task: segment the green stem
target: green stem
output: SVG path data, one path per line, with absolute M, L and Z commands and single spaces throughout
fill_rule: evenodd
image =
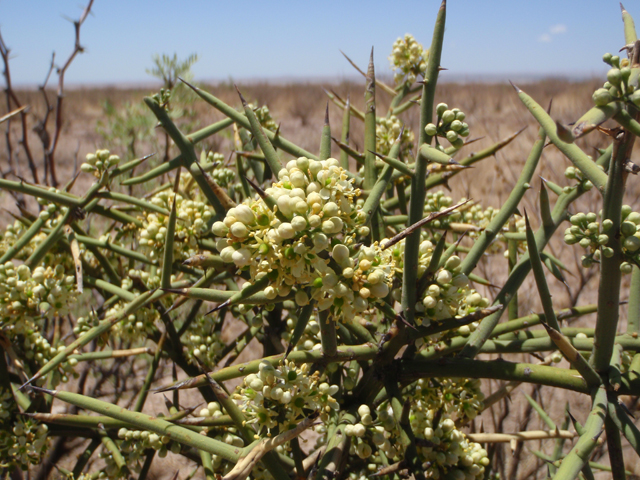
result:
M 172 440 L 222 457 L 232 462 L 236 462 L 240 457 L 240 450 L 220 441 L 201 435 L 186 428 L 173 424 L 162 419 L 154 417 L 138 412 L 132 412 L 124 408 L 93 398 L 70 392 L 39 389 L 61 401 L 132 424 L 142 430 L 147 430 L 162 435 L 167 435 Z
M 437 15 L 422 91 L 419 137 L 418 145 L 431 144 L 431 139 L 424 130 L 426 125 L 432 121 L 436 86 L 439 74 L 446 19 L 446 2 L 443 1 Z M 417 298 L 416 285 L 420 238 L 420 230 L 415 230 L 405 241 L 402 294 L 402 310 L 408 323 L 413 325 Z M 426 196 L 425 181 L 427 173 L 427 160 L 420 152 L 416 160 L 415 175 L 411 182 L 411 192 L 408 224 L 412 225 L 418 222 L 423 216 L 424 201 Z
M 159 341 L 156 347 L 156 351 L 150 365 L 144 382 L 140 390 L 133 410 L 140 413 L 142 410 L 155 376 L 162 355 L 164 343 L 166 338 L 166 332 L 164 332 Z
M 593 355 L 590 361 L 598 373 L 606 372 L 610 363 L 619 317 L 619 303 L 621 278 L 620 265 L 622 261 L 622 254 L 619 231 L 621 219 L 621 211 L 626 180 L 625 165 L 626 159 L 630 158 L 635 136 L 625 131 L 621 139 L 614 139 L 614 151 L 612 155 L 607 184 L 604 192 L 603 213 L 603 220 L 611 220 L 612 226 L 609 232 L 609 239 L 607 246 L 611 248 L 614 253 L 609 257 L 602 255 L 598 301 L 599 308 L 597 313 Z
M 597 445 L 597 441 L 603 431 L 607 404 L 606 391 L 604 387 L 600 387 L 594 396 L 592 408 L 584 428 L 584 432 L 570 452 L 564 459 L 553 478 L 556 480 L 566 480 L 576 478 L 585 465 L 588 465 L 589 457 Z
M 631 335 L 640 333 L 640 269 L 637 265 L 633 265 L 633 267 L 629 289 L 628 312 L 628 316 L 627 333 Z

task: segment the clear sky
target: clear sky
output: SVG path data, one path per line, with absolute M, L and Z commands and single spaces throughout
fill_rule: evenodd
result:
M 326 1 L 164 0 L 95 0 L 92 13 L 82 28 L 81 42 L 87 51 L 75 60 L 66 77 L 68 84 L 112 84 L 150 81 L 144 68 L 150 68 L 153 53 L 177 53 L 181 58 L 196 52 L 201 58 L 193 68 L 196 80 L 301 79 L 338 79 L 353 76 L 353 71 L 341 54 L 341 49 L 364 68 L 373 45 L 377 72 L 389 71 L 388 57 L 393 41 L 406 33 L 412 33 L 426 48 L 430 43 L 435 18 L 440 2 L 436 0 L 369 1 Z M 607 68 L 600 58 L 604 52 L 617 52 L 624 44 L 620 9 L 617 1 L 591 0 L 449 0 L 442 66 L 450 69 L 446 76 L 470 79 L 477 75 L 491 75 L 506 79 L 523 75 L 586 76 L 602 75 Z M 0 0 L 0 31 L 13 56 L 11 63 L 14 83 L 35 85 L 43 82 L 53 50 L 60 65 L 73 47 L 73 25 L 64 18 L 78 19 L 84 7 L 84 0 Z M 640 20 L 640 5 L 627 0 L 629 12 Z

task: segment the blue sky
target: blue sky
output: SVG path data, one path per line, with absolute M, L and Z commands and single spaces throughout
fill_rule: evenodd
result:
M 377 72 L 389 72 L 388 58 L 393 40 L 410 32 L 425 46 L 429 46 L 439 1 L 432 0 L 392 2 L 386 1 L 261 1 L 229 0 L 223 1 L 95 0 L 92 16 L 87 19 L 81 33 L 81 42 L 87 51 L 75 60 L 65 77 L 68 84 L 112 84 L 150 81 L 144 68 L 150 68 L 153 53 L 177 53 L 181 58 L 196 52 L 201 58 L 193 68 L 196 80 L 301 79 L 340 79 L 353 75 L 353 70 L 339 53 L 341 49 L 364 68 L 373 45 Z M 603 52 L 617 52 L 624 42 L 618 1 L 588 0 L 449 0 L 442 65 L 450 70 L 444 76 L 472 79 L 476 76 L 492 75 L 498 80 L 533 74 L 577 77 L 601 75 L 608 69 L 601 60 Z M 37 84 L 43 81 L 53 50 L 60 65 L 67 58 L 73 46 L 73 25 L 63 17 L 78 19 L 85 3 L 81 0 L 0 0 L 0 32 L 12 52 L 12 79 L 17 84 Z M 640 20 L 640 5 L 627 0 L 629 12 Z M 392 6 L 403 4 L 402 13 Z

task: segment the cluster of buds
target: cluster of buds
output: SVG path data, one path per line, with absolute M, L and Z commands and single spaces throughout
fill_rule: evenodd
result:
M 165 457 L 169 449 L 175 453 L 180 452 L 180 445 L 175 442 L 171 442 L 169 436 L 157 434 L 149 431 L 131 430 L 123 427 L 118 430 L 118 438 L 122 440 L 119 445 L 119 448 L 127 460 L 127 466 L 138 473 L 141 468 L 141 459 L 143 462 L 147 454 L 146 450 L 150 449 L 157 450 L 159 457 Z M 125 472 L 121 472 L 112 457 L 110 452 L 104 451 L 102 456 L 106 464 L 105 471 L 109 478 L 117 478 Z
M 100 320 L 96 312 L 93 310 L 85 316 L 77 317 L 75 325 L 73 329 L 73 333 L 78 336 L 99 325 Z
M 60 206 L 50 203 L 43 199 L 38 199 L 38 202 L 42 207 L 37 217 L 45 222 L 45 227 L 49 229 L 56 227 L 61 219 L 68 211 L 68 207 Z M 21 221 L 17 220 L 12 224 L 8 225 L 4 231 L 0 235 L 0 254 L 4 254 L 8 249 L 14 246 L 17 241 L 26 231 L 28 227 Z M 16 254 L 15 258 L 19 260 L 26 260 L 34 251 L 46 238 L 47 234 L 41 230 Z M 52 257 L 56 256 L 56 263 L 61 263 L 64 258 L 66 264 L 72 265 L 72 261 L 68 255 L 61 256 L 48 254 L 43 260 L 43 264 L 48 264 Z M 59 246 L 55 246 L 49 251 L 58 254 L 60 250 Z M 50 191 L 58 192 L 53 188 L 49 188 Z
M 21 346 L 24 352 L 25 359 L 34 360 L 37 364 L 42 365 L 46 364 L 50 359 L 65 349 L 65 345 L 59 345 L 57 348 L 51 345 L 49 341 L 42 334 L 35 324 L 32 324 L 32 328 L 28 329 L 24 336 L 20 336 L 23 340 Z M 53 384 L 56 385 L 61 381 L 65 384 L 68 380 L 68 373 L 73 371 L 73 369 L 78 362 L 75 358 L 70 358 L 60 365 L 62 374 L 57 370 L 53 376 Z M 14 342 L 14 346 L 17 346 L 17 342 Z
M 368 284 L 378 286 L 360 293 L 362 312 L 368 297 L 381 298 L 388 293 L 388 279 L 382 270 L 385 263 L 380 261 L 380 248 L 353 250 L 356 235 L 368 235 L 368 228 L 361 226 L 363 215 L 355 201 L 359 192 L 335 159 L 316 161 L 303 157 L 291 161 L 278 174 L 279 180 L 265 191 L 277 204 L 272 211 L 262 199 L 248 201 L 229 210 L 224 221 L 214 223 L 212 230 L 217 239 L 217 247 L 223 260 L 240 268 L 249 270 L 252 283 L 268 276 L 270 283 L 264 291 L 269 298 L 288 295 L 292 288 L 298 288 L 295 298 L 298 305 L 304 306 L 312 299 L 317 300 L 321 311 L 334 305 L 338 309 L 344 305 L 358 304 L 353 294 Z M 303 291 L 307 287 L 311 287 L 309 292 Z
M 603 61 L 612 67 L 607 73 L 607 80 L 602 87 L 598 89 L 594 92 L 592 97 L 595 105 L 601 107 L 605 106 L 612 102 L 626 99 L 635 104 L 640 102 L 640 92 L 635 92 L 634 86 L 629 83 L 629 78 L 631 74 L 631 70 L 628 59 L 621 60 L 619 56 L 606 53 L 603 57 Z
M 471 288 L 468 277 L 460 271 L 461 259 L 453 254 L 445 263 L 443 267 L 437 270 L 421 301 L 415 305 L 418 314 L 423 316 L 422 325 L 428 325 L 432 320 L 437 321 L 454 317 L 463 317 L 480 308 L 484 308 L 490 306 L 490 301 Z M 433 252 L 433 244 L 428 241 L 423 241 L 420 247 L 420 265 L 429 265 Z M 477 327 L 476 322 L 458 328 L 458 333 L 467 335 Z
M 389 58 L 394 75 L 394 80 L 396 85 L 403 85 L 411 86 L 419 76 L 424 76 L 427 66 L 428 52 L 411 34 L 405 34 L 404 38 L 400 37 L 394 42 L 392 53 Z
M 77 297 L 74 287 L 76 277 L 68 274 L 64 264 L 60 263 L 45 267 L 40 265 L 32 270 L 27 266 L 23 264 L 16 267 L 12 261 L 8 261 L 4 265 L 0 265 L 0 324 L 4 329 L 11 328 L 17 333 L 23 333 L 25 320 L 29 318 L 36 318 L 43 316 L 49 318 L 68 314 L 70 305 L 74 303 Z
M 417 394 L 412 398 L 409 416 L 413 431 L 417 432 L 418 456 L 426 469 L 425 476 L 429 478 L 443 478 L 478 479 L 483 478 L 485 467 L 490 464 L 486 451 L 477 443 L 469 442 L 465 435 L 457 429 L 451 415 L 440 408 L 434 408 L 434 404 L 446 403 L 442 396 L 438 397 L 436 389 L 428 389 L 436 395 L 422 397 L 417 386 Z M 345 434 L 352 437 L 350 454 L 370 462 L 369 472 L 373 474 L 378 467 L 376 459 L 380 451 L 390 461 L 396 462 L 404 458 L 400 438 L 400 427 L 393 416 L 389 403 L 385 401 L 380 404 L 373 414 L 368 405 L 361 405 L 357 411 L 359 422 L 346 427 Z M 459 394 L 467 388 L 451 384 L 448 389 Z
M 447 415 L 455 419 L 461 420 L 474 419 L 484 408 L 484 395 L 480 388 L 481 384 L 480 379 L 450 378 L 419 379 L 415 384 L 413 394 L 414 398 L 420 400 L 423 406 L 435 412 L 442 410 Z
M 264 105 L 260 107 L 256 107 L 252 102 L 247 105 L 252 109 L 255 114 L 257 119 L 261 126 L 265 129 L 273 132 L 277 131 L 278 126 L 272 117 L 269 109 L 267 105 Z
M 233 397 L 238 402 L 247 418 L 247 423 L 256 424 L 259 430 L 265 429 L 269 431 L 278 427 L 280 432 L 290 429 L 298 422 L 311 413 L 317 411 L 323 421 L 327 421 L 331 412 L 339 410 L 339 404 L 333 397 L 339 390 L 338 386 L 322 382 L 318 372 L 309 375 L 309 364 L 297 366 L 292 362 L 286 362 L 276 367 L 272 366 L 268 361 L 262 361 L 259 366 L 259 373 L 246 376 L 243 383 L 236 391 Z
M 160 314 L 154 307 L 142 307 L 127 316 L 113 326 L 112 331 L 115 336 L 132 344 L 143 344 L 156 329 L 155 322 L 160 319 Z M 120 301 L 105 312 L 105 318 L 112 318 L 116 316 L 126 307 L 127 303 L 123 301 Z M 134 290 L 134 293 L 138 294 L 140 293 Z
M 441 237 L 441 231 L 448 230 L 459 233 L 466 232 L 469 238 L 476 239 L 500 211 L 492 206 L 485 208 L 477 203 L 469 202 L 447 215 L 435 219 L 427 225 L 431 232 L 433 238 L 437 240 Z M 445 210 L 454 204 L 454 199 L 440 190 L 433 192 L 427 192 L 424 208 L 425 215 Z M 503 235 L 509 228 L 506 224 L 496 237 L 495 242 L 488 248 L 487 253 L 496 253 L 502 250 L 506 241 Z M 515 219 L 516 232 L 525 232 L 525 220 L 520 216 L 516 214 Z M 463 196 L 459 201 L 463 202 L 466 200 Z
M 49 428 L 44 424 L 40 424 L 30 419 L 18 418 L 11 428 L 9 433 L 5 429 L 0 430 L 0 458 L 2 458 L 2 466 L 15 466 L 23 470 L 28 470 L 30 465 L 35 465 L 39 464 L 46 453 L 49 445 L 47 433 Z M 3 395 L 3 407 L 5 402 Z
M 565 177 L 570 180 L 576 180 L 581 186 L 584 191 L 589 191 L 594 186 L 591 182 L 583 176 L 580 170 L 570 165 L 565 171 Z M 565 186 L 563 189 L 563 193 L 569 193 L 575 187 L 569 186 Z M 590 156 L 587 156 L 592 160 L 594 159 Z M 601 166 L 598 167 L 603 170 Z
M 315 316 L 312 315 L 307 323 L 306 327 L 294 350 L 310 351 L 320 345 L 320 326 L 317 321 Z M 290 340 L 298 320 L 297 316 L 293 313 L 290 313 L 286 323 L 287 329 L 282 334 L 282 339 L 286 341 Z
M 586 268 L 590 267 L 594 262 L 598 262 L 603 254 L 607 258 L 613 255 L 613 248 L 606 246 L 609 241 L 608 233 L 613 225 L 611 220 L 606 219 L 602 222 L 597 221 L 598 215 L 593 212 L 586 213 L 580 213 L 570 216 L 571 227 L 565 230 L 564 240 L 569 246 L 577 243 L 590 253 L 582 257 L 582 265 Z M 635 224 L 629 222 L 633 227 L 635 233 Z M 638 242 L 638 247 L 640 247 L 640 239 L 636 239 Z M 631 239 L 629 246 L 633 247 Z
M 0 235 L 0 254 L 4 254 L 9 249 L 14 246 L 16 242 L 25 232 L 28 228 L 21 222 L 17 220 L 13 224 L 9 224 L 4 231 Z M 25 260 L 29 257 L 40 242 L 46 238 L 46 234 L 42 232 L 37 235 L 18 252 L 16 258 L 20 260 Z
M 413 147 L 413 143 L 415 138 L 414 133 L 409 129 L 403 129 L 401 121 L 394 115 L 387 117 L 376 117 L 376 152 L 383 155 L 388 155 L 392 147 L 402 132 L 400 155 L 405 156 L 409 155 Z
M 425 127 L 425 132 L 432 137 L 437 137 L 446 138 L 449 143 L 456 148 L 460 148 L 464 143 L 461 137 L 467 137 L 469 134 L 469 125 L 463 121 L 466 117 L 464 112 L 457 108 L 449 109 L 447 103 L 439 103 L 436 108 L 437 118 L 436 123 L 428 123 Z
M 622 222 L 620 228 L 622 249 L 627 261 L 621 263 L 621 271 L 626 274 L 631 273 L 633 264 L 640 265 L 640 213 L 632 211 L 631 206 L 624 205 L 621 212 Z
M 222 188 L 230 188 L 236 179 L 236 173 L 232 170 L 224 166 L 224 155 L 210 151 L 207 154 L 206 159 L 208 164 L 215 164 L 214 168 L 209 173 L 215 182 Z
M 85 158 L 85 162 L 80 167 L 83 172 L 92 173 L 97 178 L 101 178 L 102 174 L 110 168 L 118 165 L 121 159 L 118 155 L 112 154 L 106 149 L 102 149 L 95 152 L 87 154 Z
M 218 402 L 209 402 L 206 407 L 201 409 L 198 414 L 200 417 L 209 418 L 216 418 L 220 416 L 224 415 Z
M 197 240 L 207 234 L 209 229 L 208 221 L 214 216 L 214 208 L 201 201 L 185 199 L 180 194 L 176 194 L 171 191 L 162 191 L 151 198 L 151 203 L 170 211 L 175 197 L 176 204 L 177 220 L 175 229 L 174 258 L 183 260 L 193 256 L 199 252 Z M 140 230 L 138 235 L 141 247 L 151 260 L 157 260 L 163 253 L 169 219 L 168 215 L 153 212 L 147 214 L 144 220 L 144 228 Z
M 220 322 L 220 317 L 216 315 L 209 315 L 205 316 L 198 316 L 189 326 L 181 338 L 181 342 L 185 349 L 185 355 L 188 360 L 195 364 L 201 363 L 209 367 L 215 366 L 220 357 L 220 353 L 224 350 L 225 345 L 216 327 Z

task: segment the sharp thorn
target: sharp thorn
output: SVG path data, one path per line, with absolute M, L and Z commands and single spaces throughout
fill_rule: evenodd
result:
M 205 316 L 209 315 L 231 304 L 230 300 L 228 300 L 222 303 L 210 310 L 211 311 L 206 312 Z
M 31 385 L 30 388 L 35 391 L 48 394 L 52 396 L 55 396 L 57 393 L 57 391 Z
M 31 383 L 41 377 L 40 376 L 39 373 L 37 373 L 29 379 L 23 384 L 18 388 L 18 390 L 22 390 L 28 386 L 30 386 Z
M 620 402 L 619 400 L 618 404 L 621 409 L 628 415 L 635 420 L 636 418 L 624 402 Z
M 234 87 L 236 90 L 241 100 L 243 107 L 246 107 L 247 105 L 247 103 L 240 91 L 235 83 L 234 82 Z
M 509 80 L 509 82 L 514 89 L 515 89 L 517 93 L 521 93 L 523 91 L 518 87 L 514 84 L 514 83 Z

